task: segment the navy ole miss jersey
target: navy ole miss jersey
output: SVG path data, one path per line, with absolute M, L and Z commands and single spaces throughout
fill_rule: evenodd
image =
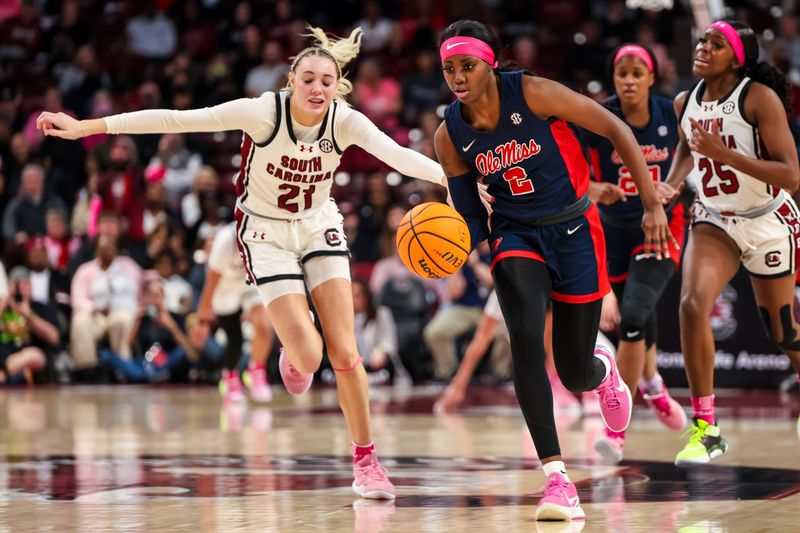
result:
M 488 186 L 488 191 L 494 198 L 492 219 L 494 226 L 498 218 L 521 221 L 558 214 L 587 192 L 590 173 L 579 143 L 565 121 L 558 119 L 542 120 L 532 113 L 525 100 L 522 81 L 526 71 L 499 72 L 500 116 L 497 126 L 491 131 L 476 130 L 464 121 L 460 101 L 452 102 L 445 111 L 445 120 L 450 138 L 464 161 L 478 172 Z
M 678 142 L 678 126 L 672 101 L 658 96 L 649 96 L 650 122 L 643 128 L 630 126 L 645 158 L 651 178 L 655 181 L 663 181 L 667 178 L 675 148 Z M 627 202 L 617 202 L 611 205 L 599 205 L 600 212 L 619 218 L 642 218 L 643 208 L 639 194 L 628 169 L 609 139 L 583 129 L 582 139 L 588 150 L 588 154 L 595 180 L 609 182 L 620 187 L 627 196 Z M 618 97 L 614 96 L 603 105 L 625 122 Z

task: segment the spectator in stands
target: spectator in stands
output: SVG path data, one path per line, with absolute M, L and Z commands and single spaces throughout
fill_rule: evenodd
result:
M 402 104 L 405 122 L 410 125 L 416 123 L 420 114 L 426 111 L 435 111 L 438 106 L 445 102 L 449 101 L 449 90 L 443 80 L 440 69 L 438 53 L 434 50 L 426 49 L 419 52 L 416 59 L 416 69 L 401 80 L 402 91 Z
M 93 205 L 99 205 L 100 200 L 97 194 L 97 190 L 99 179 L 99 171 L 97 159 L 91 152 L 86 158 L 85 163 L 85 170 L 87 177 L 85 185 L 77 191 L 75 202 L 72 208 L 71 228 L 72 234 L 80 238 L 86 237 L 89 231 L 89 225 L 90 213 Z
M 52 269 L 62 273 L 66 273 L 69 262 L 71 258 L 79 249 L 81 245 L 80 239 L 70 235 L 67 219 L 67 211 L 61 207 L 53 207 L 47 210 L 46 219 L 46 232 L 44 238 L 40 240 L 45 249 L 49 265 Z
M 166 195 L 166 201 L 169 212 L 178 214 L 182 197 L 192 188 L 203 161 L 202 156 L 189 150 L 186 145 L 184 134 L 163 134 L 160 140 L 157 154 L 150 162 L 147 168 L 146 173 L 161 169 L 163 174 L 163 185 Z
M 137 148 L 130 136 L 120 135 L 112 138 L 109 155 L 109 170 L 101 174 L 98 187 L 101 208 L 113 210 L 120 215 L 126 235 L 129 241 L 144 241 L 145 237 L 143 224 L 144 210 L 144 179 L 139 163 Z
M 59 322 L 59 328 L 66 335 L 66 324 L 70 310 L 68 306 L 70 302 L 69 287 L 65 274 L 53 269 L 49 262 L 44 237 L 32 237 L 26 244 L 25 264 L 29 270 L 32 300 L 45 305 L 53 305 L 63 312 L 63 323 Z
M 59 77 L 59 87 L 64 97 L 64 103 L 65 107 L 72 109 L 81 117 L 89 117 L 103 111 L 96 109 L 97 102 L 92 98 L 100 89 L 107 89 L 111 87 L 111 81 L 108 75 L 98 65 L 94 49 L 91 44 L 84 44 L 76 52 L 73 62 L 62 70 Z M 109 108 L 106 112 L 112 112 Z
M 131 258 L 118 255 L 117 243 L 110 237 L 100 237 L 97 243 L 95 260 L 80 265 L 71 283 L 71 300 L 73 312 L 71 327 L 71 352 L 77 370 L 97 367 L 97 343 L 107 337 L 111 350 L 123 358 L 130 359 L 131 350 L 128 342 L 138 304 L 138 297 L 142 276 L 142 270 Z
M 179 367 L 185 365 L 188 353 L 192 352 L 192 359 L 196 359 L 196 349 L 183 329 L 183 318 L 170 313 L 166 307 L 163 283 L 161 279 L 154 279 L 145 283 L 127 342 L 132 348 L 132 358 L 117 353 L 112 349 L 101 349 L 101 362 L 119 370 L 126 380 L 136 382 L 162 382 L 168 380 Z
M 283 55 L 283 49 L 279 41 L 268 41 L 264 44 L 262 54 L 262 63 L 248 72 L 246 77 L 244 86 L 245 90 L 245 96 L 250 97 L 257 97 L 268 91 L 276 91 L 284 87 L 287 83 L 287 77 L 289 70 L 288 66 L 285 62 Z
M 43 168 L 37 164 L 33 163 L 27 165 L 23 168 L 21 186 L 18 196 L 10 201 L 3 216 L 3 236 L 6 241 L 12 241 L 18 244 L 24 244 L 30 236 L 43 235 L 46 229 L 45 219 L 47 210 L 55 207 L 64 208 L 63 202 L 57 197 L 45 194 L 44 185 L 45 178 Z
M 8 274 L 9 294 L 4 297 L 0 294 L 0 383 L 9 382 L 33 382 L 33 374 L 45 368 L 48 354 L 57 347 L 60 341 L 55 307 L 32 300 L 30 274 L 26 267 L 17 266 Z
M 126 33 L 128 40 L 128 47 L 131 53 L 147 59 L 164 60 L 173 55 L 177 45 L 177 32 L 173 22 L 158 10 L 157 2 L 153 0 L 143 0 L 143 13 L 130 19 L 126 26 Z
M 47 31 L 44 37 L 43 49 L 48 51 L 52 50 L 52 44 L 57 37 L 65 37 L 76 47 L 80 46 L 88 41 L 91 37 L 91 33 L 87 24 L 80 17 L 80 8 L 78 0 L 64 0 L 61 5 L 61 11 L 55 23 Z
M 165 210 L 166 200 L 166 194 L 163 179 L 157 178 L 148 181 L 145 186 L 145 192 L 143 220 L 143 230 L 148 239 L 158 226 L 168 221 L 169 217 Z
M 181 200 L 181 215 L 184 226 L 188 228 L 194 228 L 201 220 L 203 215 L 202 208 L 202 199 L 207 195 L 211 195 L 216 196 L 219 192 L 219 178 L 215 169 L 211 166 L 207 165 L 203 165 L 199 169 L 195 180 L 191 187 L 189 193 L 184 195 Z
M 385 50 L 388 46 L 394 31 L 399 31 L 395 28 L 396 23 L 389 19 L 383 16 L 380 4 L 377 0 L 369 0 L 364 3 L 363 12 L 363 18 L 356 22 L 354 26 L 361 26 L 363 33 L 361 44 L 361 50 L 366 55 L 370 55 Z
M 248 72 L 257 67 L 261 63 L 262 53 L 262 40 L 261 33 L 257 25 L 251 24 L 245 28 L 241 50 L 239 51 L 231 62 L 232 77 L 237 87 L 237 95 L 242 93 Z
M 174 315 L 186 316 L 193 307 L 193 290 L 189 282 L 176 272 L 176 257 L 171 250 L 166 249 L 157 255 L 154 261 L 155 270 L 161 283 L 164 299 L 164 305 L 168 311 Z
M 9 146 L 9 156 L 3 163 L 7 186 L 7 194 L 12 198 L 18 195 L 22 179 L 22 170 L 27 165 L 35 162 L 31 156 L 31 152 L 30 147 L 24 135 L 20 130 L 11 135 Z
M 356 107 L 381 129 L 388 133 L 399 125 L 399 117 L 403 104 L 400 85 L 395 79 L 383 75 L 380 65 L 377 61 L 367 56 L 360 62 L 357 75 L 353 85 L 353 101 Z
M 75 113 L 71 110 L 64 108 L 63 104 L 61 91 L 56 87 L 50 87 L 45 92 L 43 96 L 41 109 L 36 110 L 30 114 L 24 128 L 24 133 L 31 151 L 36 151 L 44 139 L 44 134 L 36 126 L 36 119 L 43 111 L 58 112 L 63 112 L 71 116 L 76 117 Z
M 244 39 L 244 32 L 246 27 L 252 24 L 252 9 L 249 1 L 239 1 L 233 11 L 233 15 L 232 19 L 223 20 L 220 25 L 220 41 L 223 50 L 227 52 L 234 52 L 240 48 Z
M 17 61 L 23 61 L 27 59 L 33 59 L 34 55 L 41 49 L 42 26 L 38 2 L 27 1 L 22 3 L 22 10 L 18 15 L 5 20 L 0 26 L 0 59 L 7 59 Z

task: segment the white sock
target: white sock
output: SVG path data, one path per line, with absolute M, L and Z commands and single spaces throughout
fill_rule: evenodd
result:
M 543 470 L 546 476 L 548 476 L 556 472 L 560 472 L 563 476 L 566 481 L 570 481 L 567 475 L 565 465 L 563 461 L 552 461 L 547 463 L 543 464 Z
M 600 352 L 595 351 L 594 356 L 600 360 L 605 366 L 605 375 L 601 383 L 607 379 L 610 374 L 611 368 L 611 364 L 606 355 Z

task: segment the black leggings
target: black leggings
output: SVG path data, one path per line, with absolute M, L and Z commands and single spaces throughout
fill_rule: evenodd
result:
M 670 260 L 657 260 L 653 258 L 638 260 L 632 258 L 629 267 L 627 280 L 621 283 L 616 283 L 611 286 L 619 302 L 621 322 L 620 327 L 620 341 L 626 341 L 633 342 L 644 339 L 648 350 L 657 340 L 657 324 L 656 307 L 675 270 L 675 264 Z
M 514 367 L 514 379 L 517 398 L 540 458 L 546 458 L 561 454 L 554 419 L 552 395 L 545 367 L 544 332 L 545 317 L 552 287 L 549 270 L 546 265 L 538 261 L 522 258 L 510 257 L 497 262 L 493 272 L 498 298 L 509 333 Z M 571 391 L 578 392 L 595 389 L 605 377 L 605 366 L 594 354 L 602 300 L 581 304 L 572 304 L 553 301 L 553 336 L 552 341 L 555 365 L 562 383 Z
M 242 328 L 241 319 L 242 315 L 241 311 L 226 315 L 220 315 L 217 317 L 218 323 L 225 333 L 227 338 L 227 342 L 221 358 L 221 364 L 222 368 L 229 370 L 235 369 L 242 355 L 244 340 L 242 332 Z

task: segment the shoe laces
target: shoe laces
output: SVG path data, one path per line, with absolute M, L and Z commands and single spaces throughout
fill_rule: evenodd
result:
M 559 475 L 552 475 L 548 476 L 547 483 L 544 490 L 545 495 L 556 495 L 562 493 L 566 493 L 569 483 L 563 476 Z
M 383 481 L 386 477 L 386 470 L 377 460 L 377 458 L 373 452 L 369 455 L 365 456 L 358 462 L 356 464 L 361 474 L 370 481 Z
M 689 436 L 689 443 L 693 443 L 695 442 L 700 443 L 704 435 L 705 431 L 698 426 L 693 424 L 681 435 L 681 439 Z
M 597 393 L 601 401 L 609 408 L 615 409 L 620 407 L 621 403 L 617 397 L 616 393 L 613 389 L 613 384 L 610 377 L 597 389 Z

